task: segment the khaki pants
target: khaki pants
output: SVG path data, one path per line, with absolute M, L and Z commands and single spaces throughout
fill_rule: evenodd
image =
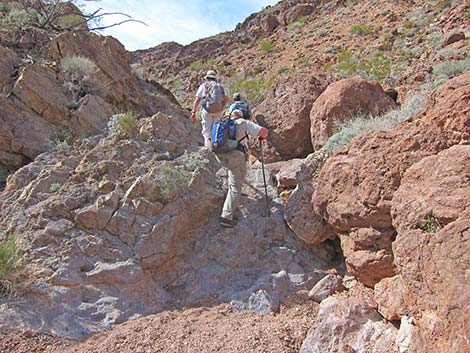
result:
M 234 150 L 223 154 L 216 155 L 217 160 L 225 167 L 228 168 L 228 192 L 224 204 L 221 216 L 222 217 L 233 221 L 234 211 L 238 208 L 241 194 L 242 185 L 243 185 L 246 173 L 246 166 L 245 155 L 240 151 Z
M 222 118 L 223 114 L 223 111 L 222 111 L 218 113 L 210 113 L 205 110 L 206 109 L 201 109 L 201 116 L 202 134 L 204 138 L 204 144 L 205 146 L 210 148 L 211 146 L 211 141 L 212 125 L 213 123 L 218 121 Z

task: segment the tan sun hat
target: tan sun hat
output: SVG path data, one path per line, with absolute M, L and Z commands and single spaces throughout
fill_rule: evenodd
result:
M 208 70 L 205 76 L 206 80 L 207 78 L 216 79 L 217 75 L 215 71 L 213 70 Z
M 237 109 L 236 109 L 231 113 L 231 117 L 243 118 L 243 112 L 241 110 Z

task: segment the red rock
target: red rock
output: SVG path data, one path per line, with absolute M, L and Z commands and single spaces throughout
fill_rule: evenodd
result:
M 326 152 L 318 151 L 308 156 L 303 162 L 301 169 L 296 178 L 298 185 L 286 203 L 284 218 L 289 226 L 300 239 L 310 244 L 317 244 L 329 239 L 336 237 L 336 233 L 330 225 L 320 216 L 314 212 L 311 200 L 312 195 L 316 189 L 318 176 L 327 156 Z
M 310 121 L 309 114 L 313 103 L 328 85 L 328 78 L 323 74 L 300 72 L 283 78 L 271 89 L 264 102 L 257 106 L 254 113 L 256 120 L 271 131 L 268 140 L 269 146 L 267 150 L 266 157 L 268 161 L 273 161 L 281 159 L 303 158 L 313 151 L 311 146 L 310 129 Z
M 330 136 L 334 133 L 335 123 L 345 121 L 359 114 L 378 114 L 383 113 L 396 107 L 395 102 L 385 93 L 380 85 L 373 81 L 368 81 L 360 77 L 354 77 L 352 78 L 346 78 L 332 84 L 323 92 L 313 104 L 310 111 L 311 131 L 311 140 L 314 151 L 320 149 L 327 141 Z
M 388 132 L 374 132 L 354 138 L 349 145 L 339 151 L 327 160 L 320 173 L 317 188 L 312 200 L 315 210 L 319 214 L 338 231 L 348 232 L 352 228 L 365 228 L 369 227 L 388 228 L 392 225 L 390 212 L 392 196 L 400 185 L 402 176 L 409 167 L 426 156 L 432 155 L 455 144 L 470 144 L 470 119 L 468 119 L 470 94 L 470 73 L 455 78 L 434 93 L 426 110 Z
M 470 343 L 464 337 L 470 332 L 469 313 L 470 292 L 466 273 L 470 267 L 470 187 L 468 181 L 470 177 L 470 145 L 456 145 L 435 155 L 423 159 L 407 170 L 392 201 L 392 211 L 394 227 L 399 231 L 393 246 L 396 263 L 404 286 L 407 291 L 406 301 L 417 320 L 416 324 L 423 339 L 424 345 L 415 347 L 417 352 L 467 352 L 470 348 Z
M 340 235 L 341 243 L 348 271 L 360 281 L 367 286 L 372 287 L 383 278 L 390 277 L 395 275 L 395 268 L 393 263 L 392 242 L 396 233 L 389 229 L 383 230 L 368 228 L 361 228 L 344 235 Z
M 385 278 L 375 285 L 374 290 L 374 296 L 378 306 L 378 310 L 381 315 L 388 320 L 399 320 L 408 313 L 408 309 L 405 303 L 404 297 L 405 295 L 403 285 L 399 276 L 393 276 L 395 277 Z
M 465 33 L 461 31 L 457 31 L 459 32 L 455 32 L 447 36 L 445 40 L 444 41 L 443 46 L 446 46 L 460 41 L 465 40 Z

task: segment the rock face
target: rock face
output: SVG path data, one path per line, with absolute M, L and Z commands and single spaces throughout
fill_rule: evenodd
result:
M 378 352 L 386 352 L 393 353 L 398 351 L 395 341 L 398 330 L 391 324 L 386 322 L 377 312 L 377 311 L 365 303 L 354 298 L 326 298 L 321 304 L 316 323 L 308 333 L 300 351 L 302 353 L 345 352 L 367 353 Z
M 310 130 L 310 120 L 309 115 L 313 103 L 327 87 L 330 79 L 322 74 L 305 72 L 301 72 L 285 78 L 278 82 L 268 95 L 263 103 L 256 107 L 254 114 L 255 118 L 259 123 L 268 128 L 271 132 L 268 138 L 268 142 L 271 147 L 268 151 L 267 156 L 267 161 L 272 161 L 282 159 L 303 158 L 313 151 L 309 132 Z
M 422 347 L 415 347 L 419 352 L 466 351 L 470 349 L 470 343 L 463 338 L 468 333 L 469 327 L 467 317 L 470 294 L 466 287 L 467 280 L 465 274 L 469 267 L 470 211 L 470 145 L 456 145 L 435 155 L 423 159 L 409 168 L 403 177 L 402 182 L 392 201 L 393 224 L 398 231 L 397 239 L 393 244 L 395 259 L 404 285 L 408 293 L 406 297 L 407 303 L 413 310 L 413 316 L 418 317 L 417 324 L 425 343 Z
M 310 288 L 324 276 L 320 270 L 331 267 L 334 250 L 328 245 L 317 247 L 313 252 L 304 246 L 285 225 L 281 217 L 264 218 L 264 196 L 255 192 L 262 183 L 260 167 L 254 166 L 248 175 L 248 182 L 255 190 L 246 187 L 240 219 L 234 229 L 223 229 L 217 223 L 224 197 L 215 173 L 218 167 L 211 153 L 197 151 L 198 132 L 194 132 L 188 119 L 179 119 L 159 113 L 152 117 L 139 120 L 139 137 L 128 141 L 98 135 L 62 151 L 41 154 L 38 158 L 9 177 L 0 201 L 0 229 L 12 230 L 20 246 L 35 264 L 35 275 L 43 284 L 32 286 L 21 295 L 21 300 L 7 302 L 0 310 L 1 327 L 20 327 L 76 338 L 131 318 L 209 300 L 217 302 L 231 302 L 234 307 L 265 312 L 276 311 L 284 298 L 296 290 Z M 51 188 L 52 184 L 59 185 L 59 190 Z
M 327 239 L 336 237 L 336 234 L 331 226 L 320 216 L 314 212 L 311 200 L 313 194 L 317 186 L 318 178 L 321 169 L 327 158 L 327 154 L 320 151 L 310 155 L 305 159 L 300 171 L 297 175 L 297 186 L 287 202 L 284 216 L 287 223 L 299 238 L 309 244 L 319 244 Z
M 395 268 L 393 263 L 392 242 L 396 236 L 394 230 L 380 230 L 372 228 L 361 228 L 352 231 L 347 235 L 340 236 L 343 253 L 346 259 L 347 270 L 367 286 L 372 287 L 381 279 L 395 275 Z
M 335 123 L 340 123 L 359 115 L 366 115 L 370 114 L 375 115 L 383 113 L 396 107 L 395 102 L 385 93 L 380 85 L 373 81 L 368 81 L 360 77 L 352 77 L 343 79 L 330 85 L 312 105 L 310 113 L 310 119 L 311 141 L 314 151 L 319 150 L 327 141 L 330 136 L 334 133 Z
M 133 111 L 145 115 L 150 115 L 160 111 L 175 116 L 182 117 L 185 113 L 170 93 L 157 84 L 151 84 L 138 80 L 132 72 L 123 46 L 113 37 L 102 37 L 92 33 L 81 32 L 62 34 L 52 41 L 46 50 L 49 60 L 42 60 L 37 63 L 24 63 L 10 50 L 0 46 L 0 81 L 2 88 L 0 99 L 0 115 L 2 122 L 0 129 L 0 167 L 10 171 L 17 169 L 48 149 L 54 140 L 88 136 L 102 132 L 112 114 L 119 112 Z M 92 60 L 98 69 L 93 77 L 91 90 L 71 107 L 72 102 L 64 83 L 64 74 L 58 64 L 64 57 L 81 56 Z
M 360 281 L 370 286 L 376 285 L 376 293 L 380 311 L 389 319 L 397 319 L 406 314 L 415 318 L 416 326 L 410 346 L 411 351 L 424 352 L 466 351 L 470 348 L 464 338 L 469 326 L 463 319 L 469 292 L 461 286 L 465 281 L 465 269 L 469 267 L 467 252 L 470 171 L 469 167 L 470 121 L 470 73 L 453 79 L 433 93 L 426 109 L 392 131 L 373 133 L 355 138 L 350 144 L 327 160 L 320 173 L 312 200 L 314 209 L 340 235 L 347 267 Z M 400 298 L 393 298 L 396 287 L 394 281 L 401 283 L 404 295 Z M 379 282 L 383 277 L 391 277 L 396 273 L 399 277 Z

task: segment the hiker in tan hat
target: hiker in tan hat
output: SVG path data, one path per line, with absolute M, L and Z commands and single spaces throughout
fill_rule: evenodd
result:
M 196 113 L 200 105 L 201 107 L 201 115 L 202 134 L 204 138 L 204 143 L 205 147 L 210 148 L 211 144 L 211 132 L 212 124 L 222 118 L 224 107 L 229 101 L 228 91 L 225 88 L 217 79 L 217 73 L 213 70 L 209 70 L 204 77 L 205 81 L 198 88 L 191 113 L 190 119 L 194 122 L 196 121 Z

